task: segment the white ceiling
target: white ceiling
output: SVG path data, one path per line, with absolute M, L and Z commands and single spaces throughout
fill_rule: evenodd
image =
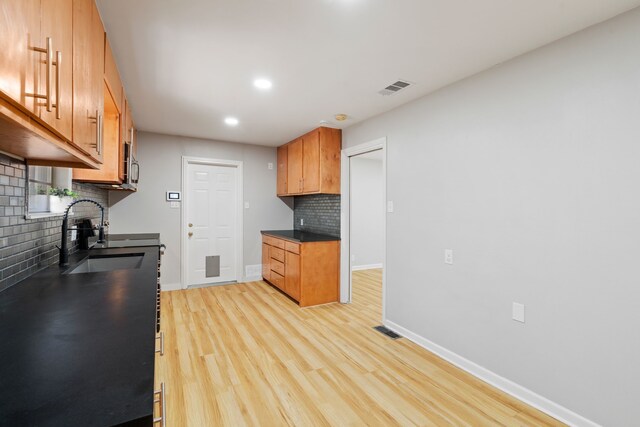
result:
M 134 113 L 136 124 L 142 130 L 228 141 L 277 146 L 317 127 L 322 119 L 337 127 L 333 115 L 344 112 L 350 118 L 338 126 L 345 127 L 393 108 L 461 79 L 640 5 L 639 0 L 278 0 L 97 0 Z M 376 93 L 398 79 L 416 83 L 389 98 Z M 251 83 L 258 77 L 269 77 L 274 87 L 268 92 L 259 92 Z M 227 115 L 238 117 L 240 124 L 233 129 L 222 122 Z

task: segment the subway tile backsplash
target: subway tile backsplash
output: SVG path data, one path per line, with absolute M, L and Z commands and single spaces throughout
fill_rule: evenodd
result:
M 340 195 L 333 195 L 321 194 L 319 195 L 313 195 L 295 196 L 294 201 L 294 230 L 306 231 L 340 237 Z M 304 219 L 304 225 L 300 225 L 301 219 Z
M 39 219 L 26 220 L 26 165 L 22 161 L 0 154 L 0 292 L 40 270 L 58 262 L 58 251 L 54 245 L 60 245 L 62 217 L 58 216 Z M 108 191 L 89 184 L 73 183 L 73 190 L 79 193 L 81 198 L 89 198 L 97 201 L 107 208 L 108 204 Z M 96 224 L 100 219 L 100 210 L 89 204 L 80 204 L 73 207 L 74 213 L 71 226 L 75 219 L 92 218 Z M 75 245 L 69 245 L 71 252 L 76 250 Z M 108 219 L 108 209 L 105 209 L 105 220 Z

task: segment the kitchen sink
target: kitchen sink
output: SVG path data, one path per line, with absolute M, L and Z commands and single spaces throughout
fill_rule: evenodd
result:
M 90 256 L 79 263 L 74 268 L 67 272 L 67 274 L 74 274 L 100 272 L 118 270 L 139 269 L 143 259 L 144 254 L 140 253 L 133 253 L 129 254 L 103 255 Z

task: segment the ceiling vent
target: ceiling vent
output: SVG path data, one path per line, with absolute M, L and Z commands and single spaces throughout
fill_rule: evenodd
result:
M 382 95 L 387 96 L 392 95 L 410 86 L 411 84 L 412 83 L 406 81 L 400 80 L 398 80 L 380 91 L 378 93 Z

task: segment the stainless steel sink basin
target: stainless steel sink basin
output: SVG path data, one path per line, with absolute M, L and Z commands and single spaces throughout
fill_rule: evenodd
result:
M 97 272 L 101 272 L 117 270 L 138 269 L 142 263 L 144 254 L 138 253 L 133 253 L 131 254 L 103 255 L 90 256 L 81 262 L 71 270 L 66 273 L 69 274 L 88 273 Z

